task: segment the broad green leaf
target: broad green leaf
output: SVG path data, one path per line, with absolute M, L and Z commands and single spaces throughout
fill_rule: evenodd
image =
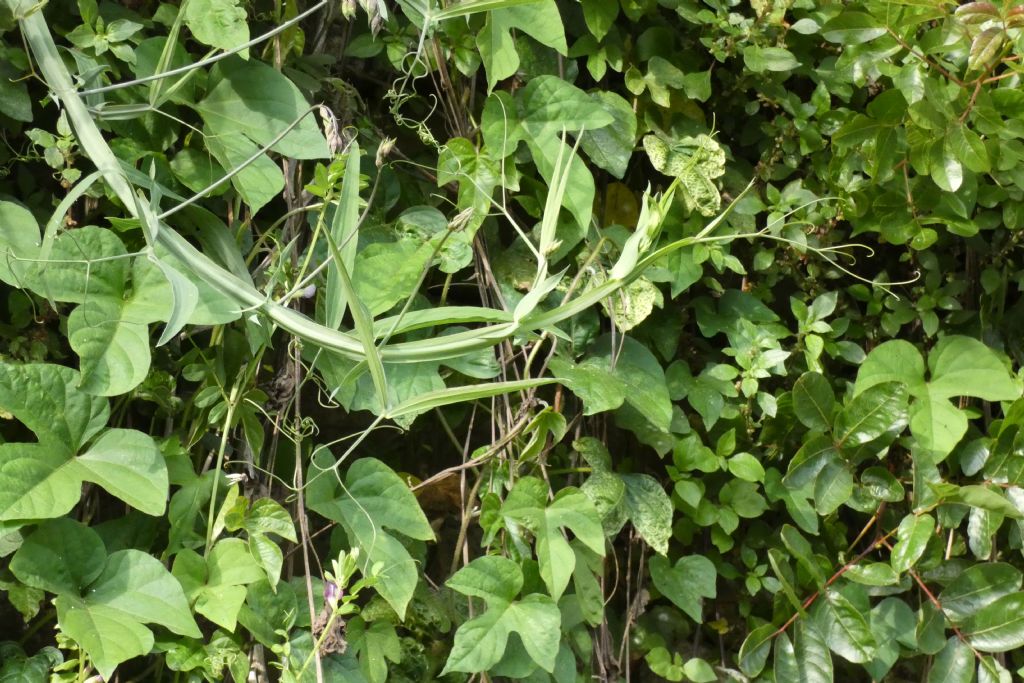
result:
M 589 94 L 591 98 L 601 105 L 614 119 L 610 124 L 583 132 L 581 139 L 581 147 L 593 163 L 620 179 L 624 177 L 636 143 L 637 122 L 635 113 L 627 101 L 613 92 L 601 91 Z M 608 5 L 614 4 L 602 0 L 599 4 Z
M 17 579 L 26 585 L 56 594 L 79 594 L 101 574 L 107 558 L 105 546 L 97 533 L 92 529 L 70 518 L 57 518 L 40 524 L 33 533 L 29 534 L 10 562 L 10 569 Z
M 819 373 L 812 372 L 802 374 L 793 387 L 793 408 L 798 419 L 808 428 L 823 431 L 827 431 L 831 427 L 836 403 L 833 391 L 827 379 Z
M 14 287 L 24 287 L 29 285 L 28 277 L 32 269 L 31 262 L 17 260 L 37 258 L 40 245 L 40 228 L 33 215 L 25 207 L 10 201 L 0 201 L 0 280 Z
M 285 180 L 281 169 L 265 154 L 257 155 L 253 162 L 243 165 L 259 151 L 259 147 L 235 129 L 215 130 L 208 126 L 203 130 L 207 148 L 221 166 L 229 170 L 241 169 L 231 179 L 231 184 L 255 214 L 285 188 Z
M 756 457 L 749 453 L 740 453 L 735 455 L 728 460 L 728 468 L 730 473 L 745 481 L 752 482 L 760 482 L 764 480 L 765 472 L 764 467 Z
M 235 0 L 190 0 L 186 6 L 184 20 L 195 39 L 209 46 L 226 50 L 231 50 L 249 41 L 249 33 L 245 9 Z M 248 56 L 244 51 L 242 57 Z
M 800 489 L 815 481 L 822 469 L 831 463 L 839 462 L 841 457 L 831 438 L 821 435 L 811 439 L 800 448 L 790 462 L 784 482 L 789 489 Z
M 856 663 L 867 663 L 874 657 L 877 644 L 867 619 L 850 600 L 837 590 L 830 588 L 826 590 L 822 613 L 823 620 L 827 627 L 826 639 L 830 649 L 849 661 Z
M 802 674 L 798 680 L 802 683 L 833 683 L 833 665 L 831 655 L 825 639 L 813 622 L 801 619 L 794 626 L 794 646 L 796 658 Z
M 292 519 L 287 511 L 281 504 L 270 498 L 263 498 L 254 502 L 246 514 L 244 523 L 244 527 L 249 534 L 259 533 L 264 534 L 275 534 L 296 544 L 297 537 Z
M 163 454 L 151 437 L 136 430 L 120 429 L 109 429 L 101 434 L 84 453 L 73 461 L 82 472 L 81 478 L 96 483 L 112 494 L 144 513 L 156 516 L 164 515 L 169 484 L 166 462 Z
M 387 530 L 393 531 L 412 539 L 431 540 L 435 535 L 407 484 L 385 464 L 373 458 L 361 458 L 353 463 L 346 474 L 343 487 L 332 468 L 337 464 L 325 448 L 314 456 L 307 474 L 307 506 L 319 514 L 341 524 L 345 529 L 351 541 L 364 551 L 360 558 L 363 572 L 367 573 L 377 561 L 385 565 L 376 588 L 402 619 L 417 583 L 419 573 L 415 562 L 404 545 Z
M 1012 674 L 992 656 L 986 656 L 978 663 L 978 683 L 1012 683 Z
M 984 143 L 977 133 L 963 125 L 959 125 L 952 128 L 946 138 L 947 153 L 960 161 L 966 168 L 976 173 L 988 173 L 991 169 L 990 159 Z
M 826 516 L 832 513 L 849 500 L 853 493 L 853 475 L 846 464 L 837 459 L 826 463 L 819 473 L 814 484 L 814 506 L 819 515 Z
M 907 423 L 907 390 L 904 384 L 895 382 L 874 385 L 854 397 L 837 416 L 834 427 L 834 432 L 840 447 L 852 448 L 872 441 L 887 433 L 898 430 Z
M 795 651 L 792 643 L 784 632 L 775 639 L 774 650 L 775 654 L 774 663 L 774 675 L 776 681 L 800 681 L 799 665 L 796 659 Z
M 882 680 L 900 658 L 901 647 L 916 648 L 916 640 L 914 636 L 914 614 L 910 607 L 901 599 L 891 597 L 883 600 L 871 610 L 870 625 L 877 644 L 872 661 L 865 664 L 865 668 L 871 675 L 874 680 Z M 878 566 L 892 572 L 887 564 L 877 563 Z
M 752 72 L 759 73 L 767 71 L 772 72 L 783 72 L 792 70 L 799 67 L 800 63 L 790 50 L 779 47 L 762 47 L 754 45 L 749 45 L 743 49 L 744 64 Z
M 899 576 L 888 563 L 876 562 L 874 563 L 853 565 L 844 575 L 848 579 L 861 585 L 874 586 L 887 586 L 899 584 Z
M 861 484 L 871 497 L 881 501 L 892 502 L 898 502 L 903 500 L 906 494 L 903 486 L 899 480 L 885 468 L 876 466 L 866 469 L 861 475 Z
M 930 152 L 930 172 L 933 180 L 939 188 L 947 192 L 956 192 L 963 183 L 963 166 L 958 158 L 947 150 L 945 137 L 933 141 Z
M 855 45 L 871 41 L 886 34 L 887 30 L 885 24 L 867 13 L 855 11 L 846 11 L 825 23 L 820 32 L 823 37 L 830 42 L 846 45 Z
M 924 449 L 935 453 L 939 459 L 953 450 L 963 437 L 968 428 L 967 416 L 959 409 L 944 398 L 932 396 L 929 385 L 929 392 L 912 403 L 909 412 L 909 423 L 911 431 L 919 445 Z
M 647 347 L 629 336 L 616 340 L 621 346 L 613 366 L 611 362 L 611 335 L 605 335 L 595 341 L 592 354 L 583 363 L 593 363 L 593 367 L 603 369 L 622 381 L 626 388 L 625 395 L 625 403 L 637 411 L 658 430 L 668 433 L 672 420 L 672 407 L 663 370 L 657 359 Z
M 945 646 L 935 659 L 929 672 L 927 683 L 972 683 L 974 676 L 974 655 L 970 648 L 956 636 L 952 636 L 947 641 Z
M 763 670 L 772 646 L 772 641 L 778 629 L 770 623 L 758 627 L 752 630 L 743 641 L 738 654 L 740 670 L 749 677 L 755 677 Z
M 447 583 L 452 589 L 465 595 L 483 598 L 487 606 L 487 612 L 461 625 L 455 634 L 454 643 L 441 676 L 453 670 L 472 673 L 489 670 L 500 661 L 505 652 L 509 635 L 516 632 L 530 658 L 546 671 L 553 672 L 560 641 L 561 616 L 557 606 L 547 595 L 531 594 L 518 601 L 513 601 L 523 585 L 523 575 L 517 564 L 505 557 L 485 556 L 475 560 L 454 575 Z
M 109 678 L 115 667 L 127 659 L 148 653 L 153 644 L 153 634 L 142 624 L 151 623 L 161 625 L 180 635 L 196 638 L 202 636 L 191 615 L 182 587 L 157 559 L 137 550 L 122 550 L 107 556 L 105 547 L 95 532 L 74 521 L 65 519 L 46 523 L 32 533 L 12 560 L 12 570 L 21 581 L 56 593 L 58 624 L 63 632 L 78 642 L 104 677 Z
M 650 475 L 640 474 L 628 474 L 620 476 L 625 485 L 625 509 L 631 522 L 641 537 L 659 554 L 666 555 L 668 550 L 668 544 L 672 531 L 672 503 L 661 484 Z
M 112 299 L 122 300 L 130 264 L 124 245 L 113 231 L 91 226 L 87 226 L 71 231 L 64 232 L 55 241 L 46 263 L 35 263 L 27 281 L 19 285 L 29 287 L 41 296 L 54 301 L 79 303 Z
M 692 555 L 680 558 L 673 566 L 664 556 L 652 557 L 649 564 L 651 576 L 656 588 L 697 623 L 703 623 L 702 609 L 704 598 L 715 598 L 717 594 L 716 584 L 717 572 L 713 563 L 704 556 Z
M 148 325 L 126 316 L 126 309 L 115 298 L 89 299 L 73 311 L 68 319 L 68 339 L 71 346 L 81 358 L 81 386 L 84 391 L 101 396 L 115 396 L 126 393 L 141 383 L 148 374 L 151 360 Z
M 386 312 L 401 301 L 414 294 L 416 286 L 429 262 L 434 250 L 429 243 L 411 239 L 404 239 L 394 242 L 370 244 L 356 255 L 352 279 L 358 297 L 373 317 Z
M 488 92 L 492 91 L 497 83 L 513 75 L 519 67 L 520 60 L 511 31 L 519 29 L 540 43 L 563 54 L 568 53 L 562 20 L 554 0 L 541 0 L 521 6 L 509 6 L 488 12 L 486 22 L 475 39 L 487 77 Z
M 909 514 L 901 522 L 897 531 L 897 541 L 893 547 L 890 561 L 895 572 L 902 573 L 914 566 L 923 553 L 935 528 L 935 520 L 932 516 L 927 514 L 917 515 Z
M 575 556 L 563 533 L 563 528 L 572 531 L 578 539 L 599 555 L 604 555 L 604 533 L 596 510 L 588 497 L 578 490 L 571 487 L 562 489 L 551 503 L 547 504 L 548 485 L 542 480 L 532 477 L 524 477 L 517 482 L 502 506 L 501 515 L 522 525 L 531 531 L 536 538 L 536 550 L 541 576 L 555 601 L 560 598 L 570 580 L 575 564 Z
M 938 597 L 943 611 L 953 623 L 961 623 L 975 614 L 981 609 L 1007 595 L 1020 590 L 1022 582 L 1021 571 L 1005 562 L 976 564 L 967 568 L 956 576 Z
M 309 105 L 296 86 L 281 73 L 270 66 L 255 60 L 246 61 L 238 57 L 230 57 L 218 63 L 211 75 L 214 84 L 205 98 L 195 106 L 214 136 L 243 134 L 258 145 L 265 146 L 294 122 L 302 117 L 301 122 L 270 149 L 296 159 L 316 159 L 330 157 L 326 141 L 317 126 L 315 117 L 307 114 Z M 226 168 L 234 168 L 236 164 L 225 164 L 221 161 Z
M 960 487 L 955 487 L 949 490 L 941 489 L 940 494 L 943 501 L 960 503 L 975 508 L 979 508 L 1010 517 L 1016 519 L 1021 519 L 1024 515 L 1017 507 L 1000 492 L 984 485 L 968 485 Z
M 912 396 L 923 396 L 926 390 L 924 382 L 925 364 L 920 352 L 911 343 L 901 340 L 892 340 L 879 345 L 870 352 L 858 370 L 854 393 L 856 395 L 877 384 L 896 381 L 904 383 Z
M 64 634 L 74 640 L 88 655 L 99 673 L 106 678 L 110 677 L 120 663 L 149 653 L 153 649 L 154 637 L 150 630 L 137 621 L 125 618 L 120 611 L 101 604 L 90 604 L 73 595 L 59 597 L 55 602 L 58 622 Z
M 963 336 L 950 336 L 942 338 L 929 355 L 928 364 L 932 377 L 929 385 L 929 393 L 936 397 L 972 396 L 989 401 L 1004 401 L 1016 399 L 1021 395 L 1021 387 L 1014 379 L 1007 365 L 997 352 L 976 339 Z
M 70 450 L 77 450 L 105 427 L 109 416 L 109 407 L 106 399 L 89 395 L 78 389 L 78 373 L 67 367 L 44 363 L 20 365 L 0 362 L 0 409 L 10 413 L 36 434 L 40 441 L 48 444 L 61 445 Z M 0 486 L 0 491 L 7 487 Z
M 1024 593 L 1014 592 L 999 598 L 977 611 L 974 615 L 965 620 L 961 628 L 973 647 L 984 652 L 1006 652 L 1024 646 Z
M 551 372 L 583 402 L 583 415 L 590 415 L 618 408 L 625 402 L 626 388 L 623 381 L 600 366 L 599 361 L 584 361 L 578 364 L 557 357 L 552 359 L 549 365 Z

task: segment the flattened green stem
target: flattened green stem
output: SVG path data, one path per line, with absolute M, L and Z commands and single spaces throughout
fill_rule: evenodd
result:
M 498 323 L 441 337 L 392 344 L 380 349 L 380 360 L 385 363 L 408 363 L 443 360 L 493 346 L 511 336 L 545 328 L 576 315 L 640 276 L 644 269 L 666 253 L 699 241 L 729 214 L 727 209 L 698 235 L 673 243 L 646 256 L 624 277 L 611 280 L 552 310 L 528 315 L 518 322 Z M 266 295 L 213 261 L 168 226 L 161 224 L 155 240 L 181 262 L 188 265 L 197 277 L 236 301 L 241 309 L 259 311 L 289 333 L 352 360 L 365 361 L 366 353 L 362 341 L 351 335 L 322 325 L 294 310 L 270 301 Z M 61 58 L 41 12 L 35 12 L 21 20 L 22 32 L 36 59 L 39 70 L 57 100 L 63 105 L 83 151 L 92 161 L 130 214 L 137 215 L 136 199 L 124 172 L 75 88 L 70 73 Z

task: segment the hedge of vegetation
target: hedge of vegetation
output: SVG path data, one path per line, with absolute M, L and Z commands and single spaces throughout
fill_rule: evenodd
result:
M 41 681 L 695 681 L 1008 683 L 1024 675 L 1024 382 L 1024 267 L 1018 245 L 1024 230 L 1024 6 L 1011 2 L 751 0 L 396 0 L 180 0 L 0 0 L 0 619 L 0 682 Z

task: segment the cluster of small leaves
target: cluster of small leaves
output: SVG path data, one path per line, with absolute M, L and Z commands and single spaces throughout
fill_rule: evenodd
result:
M 246 4 L 236 0 L 0 2 L 0 304 L 0 618 L 20 643 L 0 643 L 0 680 L 84 682 L 88 679 L 345 681 L 594 680 L 1007 683 L 1024 674 L 1024 313 L 1019 236 L 1024 228 L 1024 5 L 1010 2 L 755 0 L 493 0 Z

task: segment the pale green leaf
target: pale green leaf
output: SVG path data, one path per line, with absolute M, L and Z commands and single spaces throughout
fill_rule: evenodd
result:
M 271 149 L 284 155 L 298 159 L 316 159 L 330 156 L 325 138 L 317 126 L 315 117 L 307 114 L 310 106 L 298 89 L 289 79 L 269 65 L 255 60 L 246 61 L 236 56 L 220 61 L 211 75 L 214 84 L 205 98 L 197 104 L 197 109 L 214 136 L 241 133 L 260 146 L 267 145 L 286 128 L 302 116 L 302 121 Z M 234 168 L 235 164 L 225 164 L 221 161 L 226 168 Z
M 702 606 L 705 598 L 715 598 L 717 594 L 716 583 L 717 572 L 714 565 L 708 558 L 697 554 L 680 558 L 673 566 L 664 556 L 652 557 L 649 564 L 652 579 L 656 588 L 697 623 L 703 623 Z

